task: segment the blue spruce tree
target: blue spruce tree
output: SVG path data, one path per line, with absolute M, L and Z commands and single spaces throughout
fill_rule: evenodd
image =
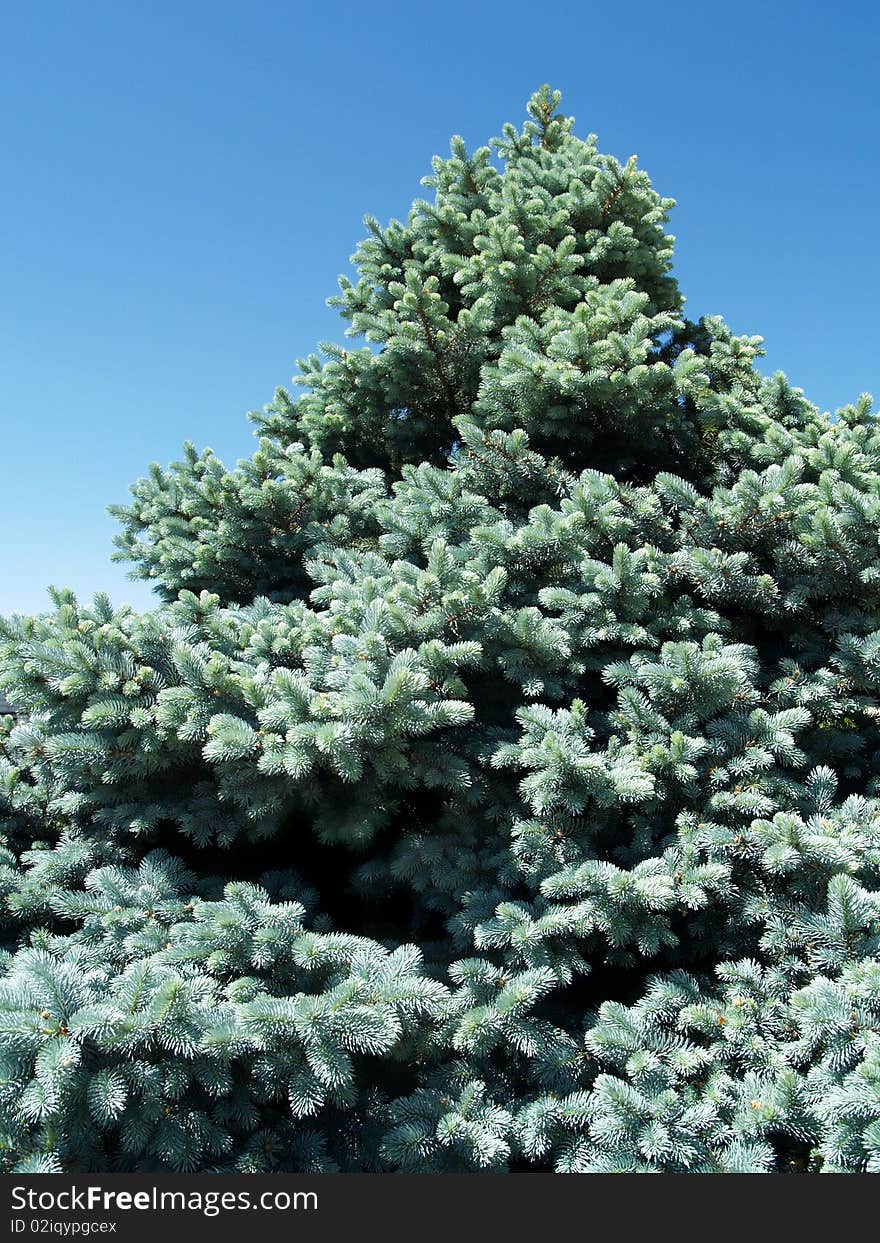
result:
M 162 603 L 145 615 L 53 591 L 54 611 L 0 625 L 0 688 L 18 713 L 0 718 L 0 1146 L 7 1171 L 880 1171 L 880 432 L 867 396 L 827 417 L 781 376 L 759 374 L 760 338 L 734 336 L 719 317 L 688 321 L 671 267 L 668 209 L 632 156 L 624 165 L 579 138 L 546 87 L 529 101 L 527 123 L 473 153 L 456 137 L 404 221 L 366 221 L 368 235 L 335 299 L 353 343 L 302 360 L 298 398 L 282 389 L 256 421 L 259 449 L 234 469 L 188 444 L 182 461 L 137 483 L 119 517 L 118 556 L 155 585 Z

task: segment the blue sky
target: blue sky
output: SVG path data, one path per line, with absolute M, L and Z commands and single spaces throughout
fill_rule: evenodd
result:
M 434 153 L 446 153 L 453 132 L 475 147 L 523 115 L 525 99 L 545 80 L 561 89 L 579 134 L 598 133 L 601 147 L 624 159 L 634 152 L 660 192 L 675 198 L 676 269 L 691 316 L 720 312 L 736 330 L 766 337 L 765 371 L 783 369 L 821 408 L 834 409 L 867 390 L 880 397 L 876 306 L 880 260 L 875 231 L 880 173 L 877 157 L 880 15 L 870 3 L 741 2 L 734 5 L 474 2 L 356 4 L 205 0 L 151 0 L 150 5 L 40 0 L 6 6 L 0 29 L 0 120 L 5 188 L 0 204 L 0 485 L 4 529 L 0 549 L 0 612 L 43 610 L 48 582 L 148 607 L 150 591 L 108 560 L 115 524 L 104 512 L 153 461 L 173 461 L 188 438 L 231 462 L 252 450 L 247 411 L 262 406 L 320 340 L 341 337 L 343 325 L 324 304 L 362 233 L 362 216 L 404 216 Z

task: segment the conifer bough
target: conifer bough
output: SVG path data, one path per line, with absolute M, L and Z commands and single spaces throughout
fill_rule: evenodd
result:
M 880 435 L 868 397 L 825 416 L 782 376 L 759 374 L 760 338 L 734 336 L 719 317 L 688 321 L 671 268 L 668 209 L 633 158 L 623 165 L 576 135 L 548 87 L 531 98 L 526 125 L 471 153 L 457 137 L 403 223 L 371 220 L 335 302 L 357 344 L 302 360 L 299 399 L 280 389 L 257 422 L 259 450 L 230 471 L 208 450 L 148 474 L 119 508 L 118 554 L 155 585 L 163 603 L 143 614 L 54 590 L 54 612 L 1 623 L 0 687 L 19 714 L 0 725 L 2 981 L 0 985 L 0 1089 L 3 1162 L 14 1171 L 880 1171 L 880 855 L 878 763 L 880 704 Z

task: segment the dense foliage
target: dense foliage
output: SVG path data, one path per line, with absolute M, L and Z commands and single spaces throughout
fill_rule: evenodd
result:
M 624 165 L 578 138 L 547 87 L 530 100 L 528 123 L 471 154 L 457 138 L 403 224 L 372 221 L 335 302 L 361 348 L 326 347 L 302 362 L 299 399 L 282 390 L 257 420 L 259 450 L 232 471 L 206 450 L 136 484 L 120 518 L 119 551 L 164 601 L 145 615 L 56 591 L 54 612 L 0 626 L 0 686 L 20 714 L 0 723 L 2 981 L 0 985 L 0 1094 L 7 1170 L 880 1171 L 880 549 L 880 434 L 866 397 L 829 418 L 784 379 L 758 373 L 759 337 L 735 337 L 718 317 L 689 322 L 671 268 L 668 210 L 633 157 Z

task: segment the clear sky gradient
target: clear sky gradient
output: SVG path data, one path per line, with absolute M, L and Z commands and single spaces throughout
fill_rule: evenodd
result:
M 508 120 L 522 122 L 526 98 L 545 80 L 564 92 L 563 109 L 621 160 L 635 152 L 660 193 L 675 197 L 676 270 L 691 316 L 722 313 L 735 330 L 766 337 L 765 371 L 783 369 L 821 408 L 834 410 L 867 390 L 880 397 L 877 300 L 880 249 L 877 245 L 880 15 L 872 2 L 610 3 L 424 2 L 368 4 L 255 0 L 153 0 L 147 4 L 37 0 L 5 6 L 0 29 L 0 125 L 5 186 L 0 202 L 0 466 L 0 613 L 41 611 L 48 582 L 148 607 L 150 589 L 108 561 L 115 524 L 104 512 L 153 461 L 174 461 L 184 440 L 210 446 L 230 464 L 252 450 L 247 411 L 264 405 L 320 340 L 342 337 L 343 323 L 324 304 L 362 233 L 362 215 L 404 216 L 434 153 L 446 154 L 453 132 L 480 146 Z

